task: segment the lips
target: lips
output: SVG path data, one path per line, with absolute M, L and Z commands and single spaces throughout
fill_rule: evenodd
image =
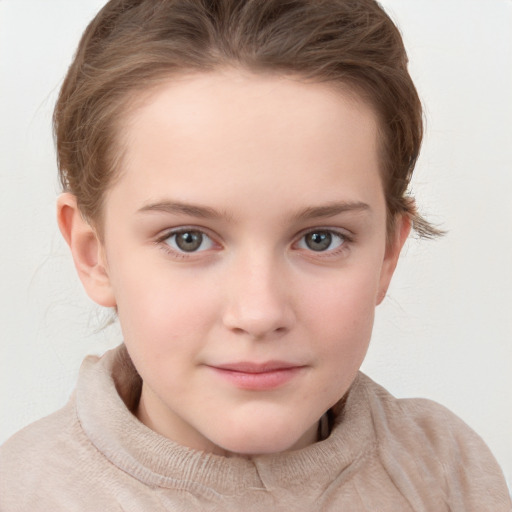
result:
M 264 363 L 242 362 L 232 363 L 217 365 L 215 367 L 222 370 L 254 374 L 259 373 L 263 373 L 282 370 L 299 367 L 299 365 L 280 361 L 269 361 Z
M 304 366 L 282 361 L 269 361 L 264 363 L 246 362 L 239 362 L 208 366 L 216 375 L 239 388 L 247 390 L 262 391 L 275 389 L 283 386 L 296 377 L 306 368 Z

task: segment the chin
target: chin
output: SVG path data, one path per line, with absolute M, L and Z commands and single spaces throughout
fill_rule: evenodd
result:
M 232 436 L 228 439 L 223 439 L 217 445 L 229 454 L 245 457 L 250 457 L 260 455 L 267 455 L 296 450 L 304 447 L 315 442 L 317 426 L 315 425 L 305 433 L 301 432 L 293 436 L 293 432 L 288 428 L 272 432 L 270 428 L 263 432 L 251 433 L 253 435 L 236 436 Z M 314 435 L 310 432 L 314 429 Z
M 266 443 L 260 439 L 258 442 L 248 443 L 241 443 L 235 444 L 231 443 L 227 443 L 223 450 L 229 455 L 243 457 L 253 457 L 261 455 L 270 455 L 290 451 L 293 449 L 294 443 L 273 443 L 275 442 Z

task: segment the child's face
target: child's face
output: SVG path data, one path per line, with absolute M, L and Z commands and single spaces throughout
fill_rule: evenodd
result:
M 126 146 L 120 178 L 106 196 L 104 224 L 105 262 L 112 303 L 116 303 L 126 345 L 144 383 L 138 417 L 153 429 L 184 445 L 218 453 L 270 453 L 301 447 L 315 441 L 318 419 L 346 393 L 364 358 L 371 335 L 375 307 L 385 293 L 408 227 L 399 222 L 397 242 L 386 248 L 386 207 L 379 170 L 376 119 L 370 108 L 345 93 L 283 77 L 261 77 L 231 71 L 178 78 L 161 87 L 129 118 L 122 138 Z

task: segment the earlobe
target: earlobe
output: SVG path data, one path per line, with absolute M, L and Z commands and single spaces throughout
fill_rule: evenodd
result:
M 64 193 L 57 199 L 57 218 L 60 231 L 70 248 L 77 272 L 87 294 L 94 302 L 106 307 L 115 307 L 116 303 L 108 274 L 102 245 L 95 230 L 82 216 L 78 208 L 76 198 L 73 194 Z
M 378 294 L 376 298 L 376 304 L 379 305 L 385 297 L 398 261 L 402 249 L 411 231 L 411 221 L 407 215 L 401 215 L 396 219 L 395 228 L 392 240 L 389 241 L 386 250 L 381 272 Z

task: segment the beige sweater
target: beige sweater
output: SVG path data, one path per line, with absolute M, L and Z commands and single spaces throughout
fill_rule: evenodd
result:
M 335 424 L 329 438 L 299 451 L 251 458 L 227 458 L 195 451 L 176 444 L 145 427 L 129 412 L 140 389 L 140 381 L 122 346 L 100 358 L 88 357 L 83 364 L 75 394 L 63 409 L 19 432 L 0 449 L 0 508 L 1 512 L 22 511 L 89 511 L 93 512 L 114 511 L 279 511 L 464 512 L 509 512 L 512 508 L 502 473 L 484 442 L 460 420 L 441 406 L 426 400 L 398 400 L 363 374 L 359 374 L 346 399 L 335 408 Z

